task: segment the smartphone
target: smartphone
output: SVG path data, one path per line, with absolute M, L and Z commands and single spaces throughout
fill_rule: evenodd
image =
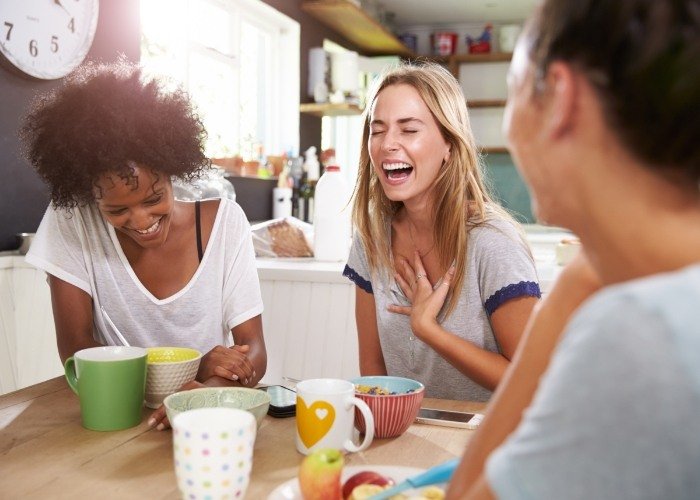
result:
M 453 411 L 442 410 L 427 408 L 421 408 L 416 418 L 416 422 L 426 424 L 440 425 L 470 429 L 476 429 L 483 419 L 483 415 L 479 414 Z
M 271 401 L 268 411 L 268 415 L 279 418 L 295 416 L 296 410 L 296 392 L 284 386 L 278 385 L 274 385 L 263 388 L 270 395 Z

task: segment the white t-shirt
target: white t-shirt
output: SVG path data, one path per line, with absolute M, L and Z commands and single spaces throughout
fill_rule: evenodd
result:
M 51 207 L 47 209 L 26 259 L 29 263 L 81 289 L 93 298 L 94 339 L 109 346 L 122 344 L 100 311 L 102 306 L 129 344 L 135 346 L 178 346 L 196 348 L 204 354 L 217 345 L 231 346 L 233 342 L 230 329 L 262 313 L 263 308 L 249 224 L 241 208 L 233 201 L 221 199 L 211 234 L 201 262 L 193 277 L 182 289 L 170 297 L 159 299 L 152 295 L 139 280 L 125 256 L 113 227 L 104 220 L 96 206 L 77 207 L 68 212 Z

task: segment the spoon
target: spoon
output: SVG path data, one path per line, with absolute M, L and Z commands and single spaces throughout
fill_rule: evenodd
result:
M 370 497 L 369 500 L 384 500 L 389 498 L 408 489 L 421 487 L 446 482 L 450 480 L 459 462 L 459 458 L 455 458 L 433 467 L 418 475 L 407 479 L 399 484 Z

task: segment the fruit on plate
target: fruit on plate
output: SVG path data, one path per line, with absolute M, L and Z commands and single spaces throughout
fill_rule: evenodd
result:
M 342 453 L 338 450 L 329 448 L 316 450 L 304 458 L 300 467 L 298 480 L 299 478 L 300 489 L 304 500 L 341 500 L 341 474 L 344 463 L 344 459 Z
M 377 494 L 382 492 L 385 488 L 381 486 L 373 484 L 358 484 L 352 491 L 350 495 L 347 500 L 366 500 Z
M 421 492 L 423 497 L 429 500 L 444 500 L 445 496 L 445 492 L 442 488 L 435 486 L 430 486 L 426 488 Z
M 394 484 L 394 480 L 376 472 L 367 470 L 359 472 L 348 478 L 343 484 L 342 491 L 343 499 L 348 500 L 357 486 L 366 484 L 386 487 Z

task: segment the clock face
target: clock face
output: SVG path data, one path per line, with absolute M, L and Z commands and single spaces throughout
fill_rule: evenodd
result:
M 98 0 L 0 0 L 0 53 L 13 65 L 31 76 L 42 79 L 55 79 L 65 76 L 82 62 L 87 54 L 95 34 L 98 15 Z

